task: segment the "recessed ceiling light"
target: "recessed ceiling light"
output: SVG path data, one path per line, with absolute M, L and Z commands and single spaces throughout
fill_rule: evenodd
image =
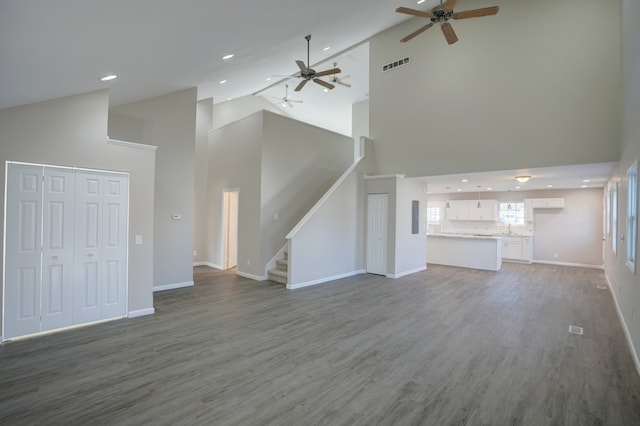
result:
M 463 191 L 459 188 L 456 190 L 459 192 Z
M 226 84 L 227 82 L 226 78 L 225 80 L 222 80 L 218 83 L 221 84 Z
M 515 189 L 520 189 L 521 187 L 520 186 L 516 186 Z
M 585 179 L 581 182 L 585 183 L 589 183 L 590 181 L 590 179 Z
M 222 57 L 223 60 L 228 60 L 233 58 L 234 56 L 234 54 L 228 54 Z
M 269 80 L 270 82 L 272 78 L 270 77 L 269 77 L 264 80 L 268 82 Z
M 230 97 L 226 99 L 228 100 L 226 101 L 229 101 L 233 99 Z
M 327 46 L 323 48 L 323 51 L 327 51 L 331 49 L 331 47 L 329 46 Z
M 418 0 L 417 3 L 417 4 L 421 4 L 425 2 L 427 0 Z
M 548 188 L 552 188 L 554 186 L 550 184 L 545 186 Z
M 489 191 L 492 190 L 492 189 L 493 188 L 489 187 L 485 190 Z
M 460 180 L 464 183 L 466 183 L 470 181 L 467 179 L 464 179 Z
M 582 185 L 581 188 L 586 188 L 589 186 L 587 185 Z
M 325 93 L 329 92 L 329 89 L 328 88 L 324 88 L 323 90 Z
M 110 74 L 99 78 L 99 80 L 104 82 L 113 80 L 119 77 L 118 76 L 117 74 Z

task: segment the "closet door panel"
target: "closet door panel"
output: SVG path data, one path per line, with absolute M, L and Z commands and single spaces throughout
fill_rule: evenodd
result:
M 46 167 L 44 171 L 43 200 L 43 234 L 42 277 L 42 331 L 55 329 L 72 325 L 74 241 L 75 172 L 74 170 L 52 168 Z
M 4 300 L 3 335 L 5 339 L 23 335 L 40 332 L 41 300 L 40 282 L 41 270 L 42 242 L 41 228 L 42 218 L 42 195 L 43 167 L 8 163 L 6 200 L 5 271 L 5 291 Z
M 128 231 L 127 222 L 128 200 L 128 177 L 119 175 L 106 175 L 104 181 L 103 232 L 102 249 L 103 271 L 103 284 L 102 305 L 103 318 L 109 318 L 125 316 L 126 312 L 126 298 L 127 240 Z
M 95 321 L 102 319 L 100 282 L 101 272 L 101 249 L 102 194 L 103 186 L 102 178 L 99 174 L 86 172 L 76 172 L 75 226 L 74 263 L 74 282 L 73 323 L 78 324 Z

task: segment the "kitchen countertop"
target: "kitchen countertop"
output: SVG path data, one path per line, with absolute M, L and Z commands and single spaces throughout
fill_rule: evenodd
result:
M 482 235 L 462 234 L 440 233 L 432 234 L 427 234 L 427 237 L 433 236 L 434 237 L 456 238 L 463 239 L 470 239 L 491 240 L 495 240 L 502 239 L 504 236 L 494 235 Z

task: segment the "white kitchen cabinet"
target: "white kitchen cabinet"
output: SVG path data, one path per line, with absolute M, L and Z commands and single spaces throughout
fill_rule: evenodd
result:
M 532 237 L 508 236 L 510 237 L 504 237 L 502 241 L 502 256 L 503 260 L 517 261 L 522 262 L 531 263 L 532 255 Z
M 531 199 L 533 208 L 565 208 L 564 198 L 535 198 Z
M 488 221 L 497 221 L 497 200 L 469 200 L 469 220 Z
M 522 252 L 522 242 L 520 237 L 504 237 L 502 241 L 502 255 L 503 259 L 521 260 Z
M 447 220 L 460 221 L 497 221 L 497 200 L 450 200 L 446 203 L 450 206 L 446 208 L 446 216 Z M 480 203 L 480 207 L 478 207 L 478 202 Z
M 447 200 L 446 217 L 449 220 L 468 220 L 469 214 L 469 208 L 468 200 L 452 200 L 448 201 Z
M 525 199 L 524 201 L 525 217 L 525 221 L 528 222 L 533 222 L 534 220 L 533 204 L 533 200 L 531 199 Z

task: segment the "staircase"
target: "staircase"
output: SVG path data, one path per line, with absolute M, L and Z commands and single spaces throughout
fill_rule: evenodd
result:
M 276 269 L 271 269 L 267 271 L 269 280 L 283 284 L 287 285 L 288 271 L 288 252 L 285 248 L 284 255 L 284 259 L 280 259 L 276 260 Z

